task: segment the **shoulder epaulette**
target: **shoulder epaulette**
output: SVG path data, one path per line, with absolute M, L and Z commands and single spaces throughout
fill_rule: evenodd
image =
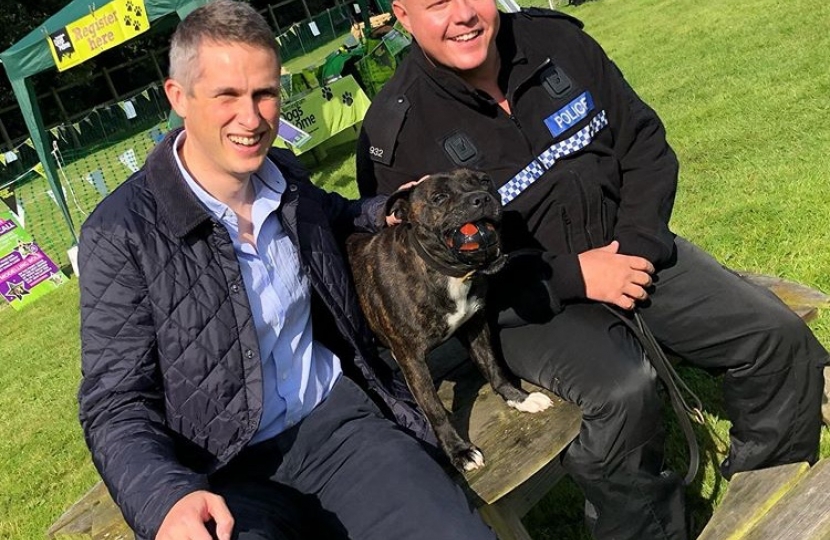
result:
M 404 93 L 389 93 L 373 103 L 374 112 L 380 120 L 372 126 L 370 156 L 373 161 L 387 165 L 391 164 L 396 141 L 411 104 Z
M 557 11 L 549 9 L 536 7 L 530 7 L 528 8 L 523 8 L 520 13 L 529 17 L 536 17 L 557 18 L 565 20 L 573 24 L 581 29 L 585 26 L 580 20 L 570 15 Z

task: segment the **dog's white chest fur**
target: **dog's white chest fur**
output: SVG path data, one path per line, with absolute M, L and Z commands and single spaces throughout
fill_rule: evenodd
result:
M 445 318 L 448 327 L 445 339 L 450 336 L 465 322 L 475 313 L 482 308 L 482 299 L 475 296 L 470 297 L 469 293 L 472 286 L 472 281 L 468 279 L 450 277 L 448 280 L 447 290 L 450 298 L 455 302 L 455 310 L 448 313 Z

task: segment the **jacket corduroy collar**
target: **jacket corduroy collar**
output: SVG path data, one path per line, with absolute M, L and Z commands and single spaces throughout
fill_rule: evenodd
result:
M 177 237 L 184 237 L 211 217 L 209 213 L 188 186 L 177 165 L 174 157 L 176 137 L 183 130 L 179 128 L 170 131 L 155 149 L 148 155 L 145 165 L 147 176 L 147 184 L 157 203 L 160 216 L 170 228 Z

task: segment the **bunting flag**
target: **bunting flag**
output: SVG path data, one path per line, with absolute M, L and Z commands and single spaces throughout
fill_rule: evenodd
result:
M 149 95 L 149 91 L 145 89 L 145 90 L 141 92 L 141 96 L 148 100 L 149 102 L 150 98 Z
M 4 166 L 6 165 L 6 161 L 5 156 L 3 153 L 0 153 L 0 163 Z
M 46 178 L 46 174 L 43 166 L 41 162 L 36 163 L 33 167 L 29 170 L 34 172 L 44 178 Z
M 31 138 L 27 138 L 24 142 L 26 145 L 33 149 L 34 149 L 34 145 L 32 140 Z
M 130 148 L 118 156 L 119 161 L 129 169 L 132 173 L 138 172 L 139 168 L 135 151 L 131 148 Z
M 87 182 L 94 187 L 99 194 L 103 197 L 108 194 L 108 189 L 105 183 L 103 172 L 99 169 L 97 169 L 92 171 L 84 177 Z
M 134 106 L 132 100 L 128 100 L 123 103 L 123 109 L 125 113 L 127 119 L 133 119 L 137 117 L 137 113 Z

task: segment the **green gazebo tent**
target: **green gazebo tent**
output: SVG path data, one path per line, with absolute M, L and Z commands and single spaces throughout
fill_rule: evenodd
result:
M 56 68 L 47 40 L 52 33 L 105 6 L 115 0 L 99 0 L 95 2 L 88 0 L 74 0 L 65 7 L 45 21 L 42 25 L 0 54 L 0 58 L 10 81 L 36 151 L 44 167 L 48 182 L 52 190 L 73 238 L 77 242 L 77 235 L 58 178 L 55 164 L 47 144 L 48 140 L 30 77 L 41 72 Z M 175 11 L 181 19 L 200 5 L 204 4 L 208 0 L 144 0 L 147 17 L 152 28 L 153 22 Z

